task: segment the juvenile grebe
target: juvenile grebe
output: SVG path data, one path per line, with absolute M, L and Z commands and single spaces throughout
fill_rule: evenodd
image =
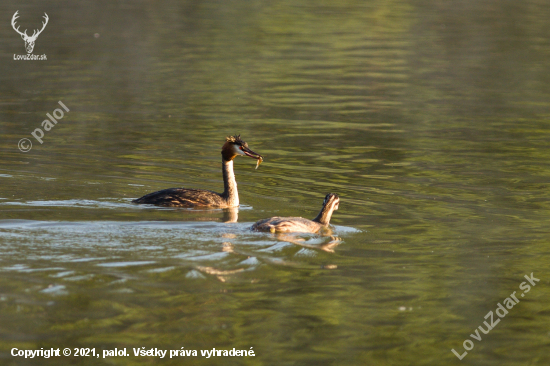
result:
M 339 206 L 339 198 L 336 194 L 328 193 L 323 202 L 323 207 L 315 219 L 310 220 L 299 217 L 274 217 L 257 221 L 251 228 L 252 231 L 269 231 L 273 233 L 280 232 L 305 232 L 316 233 L 327 227 L 329 224 L 333 211 L 337 210 Z
M 233 170 L 233 159 L 239 155 L 247 156 L 258 160 L 258 165 L 263 159 L 263 157 L 249 149 L 247 143 L 240 139 L 240 135 L 236 136 L 228 136 L 222 148 L 222 165 L 224 185 L 224 192 L 220 194 L 212 191 L 195 189 L 177 188 L 166 189 L 148 194 L 131 202 L 139 204 L 151 204 L 168 207 L 214 207 L 223 208 L 239 206 L 239 199 L 235 177 Z

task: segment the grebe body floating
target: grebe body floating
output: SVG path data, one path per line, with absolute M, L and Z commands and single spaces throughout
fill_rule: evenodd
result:
M 238 136 L 228 136 L 225 143 L 222 147 L 222 167 L 224 186 L 224 192 L 220 194 L 212 191 L 207 190 L 180 188 L 172 188 L 150 193 L 131 202 L 138 204 L 150 204 L 167 207 L 199 207 L 222 208 L 235 207 L 239 206 L 239 199 L 236 180 L 233 170 L 233 159 L 239 155 L 246 156 L 257 159 L 256 169 L 263 160 L 262 156 L 254 152 L 248 148 L 248 144 L 241 139 L 239 134 Z
M 275 233 L 296 232 L 317 233 L 328 227 L 333 212 L 338 209 L 340 199 L 336 194 L 331 193 L 327 194 L 323 203 L 323 207 L 315 219 L 310 220 L 299 217 L 274 217 L 257 221 L 251 228 L 252 231 L 263 231 Z

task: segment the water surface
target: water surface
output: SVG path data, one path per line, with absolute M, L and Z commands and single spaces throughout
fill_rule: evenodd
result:
M 475 365 L 546 365 L 550 360 L 549 230 L 550 54 L 549 5 L 543 1 L 505 2 L 349 1 L 335 3 L 323 1 L 79 2 L 4 2 L 0 7 L 5 26 L 0 29 L 0 154 L 0 363 L 11 365 L 70 363 L 81 365 L 201 364 L 316 365 L 440 365 L 460 362 Z M 155 190 L 180 186 L 222 191 L 220 149 L 226 135 L 237 133 L 266 159 L 257 171 L 253 159 L 236 158 L 235 168 L 242 204 L 238 212 L 155 208 L 132 205 L 130 200 Z M 254 349 L 256 357 L 224 359 L 161 359 L 149 357 L 21 359 L 10 356 L 10 349 L 94 347 L 98 350 L 139 347 L 167 349 Z M 284 237 L 247 230 L 257 220 L 275 215 L 314 218 L 329 191 L 341 195 L 340 209 L 333 215 L 334 237 L 307 235 Z M 45 10 L 51 21 L 36 42 L 35 53 L 48 55 L 48 61 L 13 61 L 13 54 L 24 54 L 23 42 L 6 21 L 19 9 L 21 27 L 31 29 Z M 532 273 L 540 280 L 480 342 L 470 337 L 489 311 L 494 311 Z M 61 101 L 70 109 L 39 144 L 30 134 Z M 32 150 L 23 154 L 16 146 L 21 137 L 32 139 Z M 463 352 L 466 338 L 475 344 L 461 362 L 451 351 Z

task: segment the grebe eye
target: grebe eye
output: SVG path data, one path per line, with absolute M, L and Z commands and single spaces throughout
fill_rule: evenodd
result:
M 238 147 L 241 149 L 239 150 L 243 150 L 243 146 Z

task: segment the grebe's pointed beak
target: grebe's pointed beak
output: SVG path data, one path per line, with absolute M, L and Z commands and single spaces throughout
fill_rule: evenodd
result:
M 249 157 L 254 158 L 261 161 L 263 160 L 263 157 L 259 154 L 256 153 L 247 147 L 243 146 L 241 146 L 239 147 L 243 154 Z

